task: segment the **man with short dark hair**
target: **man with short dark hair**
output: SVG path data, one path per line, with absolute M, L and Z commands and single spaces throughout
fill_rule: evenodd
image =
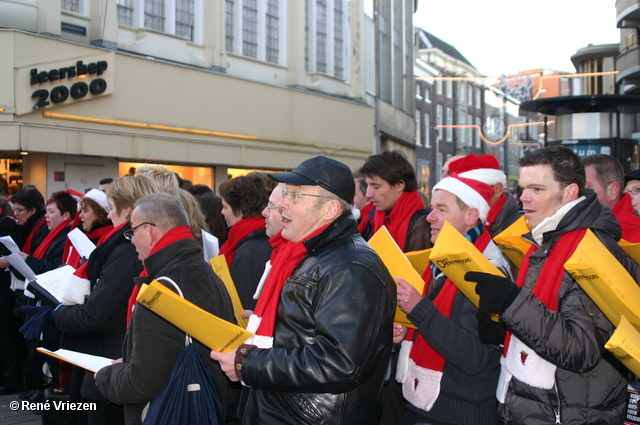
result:
M 99 181 L 99 190 L 105 193 L 110 185 L 113 181 L 113 178 L 105 178 Z
M 183 293 L 184 298 L 212 314 L 230 322 L 236 323 L 229 295 L 223 283 L 215 274 L 210 265 L 203 260 L 200 246 L 191 233 L 186 212 L 178 196 L 162 193 L 156 193 L 141 198 L 135 203 L 131 219 L 131 227 L 128 234 L 145 268 L 141 276 L 134 279 L 137 286 L 156 280 L 172 291 L 178 291 L 169 281 L 174 281 Z M 102 369 L 96 373 L 96 383 L 100 392 L 111 402 L 124 405 L 125 419 L 126 424 L 141 424 L 144 406 L 158 395 L 167 382 L 179 354 L 185 345 L 185 333 L 145 307 L 137 305 L 134 309 L 125 338 L 122 361 Z M 212 362 L 208 357 L 209 350 L 199 342 L 194 341 L 216 379 L 223 406 L 226 410 L 228 382 L 217 363 Z
M 292 424 L 317 423 L 363 425 L 377 424 L 382 404 L 382 387 L 391 351 L 393 317 L 395 309 L 396 285 L 383 263 L 357 232 L 356 222 L 351 210 L 355 187 L 350 169 L 345 164 L 320 155 L 305 161 L 290 172 L 269 174 L 273 179 L 287 185 L 279 205 L 282 216 L 282 245 L 278 249 L 254 313 L 258 325 L 253 340 L 230 353 L 210 352 L 232 381 L 244 381 L 247 402 L 241 424 Z
M 622 233 L 622 239 L 635 243 L 640 242 L 640 217 L 636 216 L 632 202 L 631 195 L 624 192 L 625 177 L 623 168 L 619 161 L 611 155 L 601 154 L 595 154 L 583 158 L 582 161 L 585 167 L 586 179 L 586 187 L 594 190 L 600 203 L 607 207 L 613 212 L 621 227 Z
M 362 234 L 366 241 L 384 225 L 398 245 L 405 252 L 426 249 L 431 247 L 431 238 L 429 225 L 425 218 L 429 211 L 424 208 L 424 204 L 417 190 L 417 182 L 414 169 L 401 151 L 395 150 L 369 156 L 358 173 L 364 175 L 367 183 L 367 196 L 376 209 L 370 234 Z
M 508 330 L 497 393 L 500 422 L 506 424 L 552 423 L 581 424 L 587 423 L 622 424 L 626 414 L 627 371 L 615 357 L 603 348 L 615 328 L 563 267 L 589 228 L 637 281 L 638 268 L 615 243 L 620 237 L 620 226 L 611 211 L 600 204 L 594 191 L 584 191 L 586 177 L 582 162 L 569 148 L 553 146 L 530 152 L 520 160 L 520 182 L 524 212 L 531 232 L 525 235 L 533 244 L 523 261 L 515 284 L 509 279 L 482 273 L 468 272 L 465 279 L 478 282 L 475 290 L 480 296 L 479 308 L 488 313 L 497 314 Z

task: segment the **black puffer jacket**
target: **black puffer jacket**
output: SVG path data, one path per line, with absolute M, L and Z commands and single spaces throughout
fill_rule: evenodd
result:
M 350 214 L 339 218 L 318 236 L 305 241 L 308 253 L 287 281 L 280 296 L 275 327 L 273 349 L 252 349 L 242 362 L 243 381 L 250 387 L 242 424 L 329 424 L 338 425 L 377 424 L 382 404 L 382 388 L 392 346 L 392 327 L 396 295 L 395 282 L 379 258 L 359 235 L 354 217 Z
M 504 402 L 499 409 L 499 415 L 505 424 L 547 424 L 560 423 L 564 425 L 601 424 L 622 424 L 626 407 L 627 370 L 603 347 L 615 328 L 566 271 L 558 295 L 558 312 L 551 311 L 531 293 L 547 256 L 561 235 L 572 230 L 586 228 L 591 229 L 634 278 L 638 279 L 638 267 L 620 248 L 615 241 L 620 238 L 620 227 L 611 211 L 600 204 L 594 192 L 588 189 L 585 199 L 576 205 L 563 217 L 555 230 L 544 233 L 542 245 L 530 258 L 530 265 L 523 288 L 517 297 L 501 317 L 501 321 L 522 341 L 540 356 L 555 365 L 555 388 L 548 390 L 533 387 L 513 377 L 509 383 Z

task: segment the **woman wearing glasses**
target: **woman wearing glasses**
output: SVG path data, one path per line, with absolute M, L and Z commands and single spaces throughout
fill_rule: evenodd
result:
M 20 189 L 12 195 L 10 199 L 13 205 L 14 211 L 14 217 L 20 226 L 18 238 L 16 240 L 18 247 L 24 252 L 28 254 L 32 253 L 48 234 L 49 230 L 46 225 L 45 214 L 45 203 L 42 194 L 34 187 Z M 6 264 L 1 267 L 6 267 Z
M 129 299 L 134 286 L 133 278 L 141 273 L 143 266 L 138 257 L 134 245 L 130 243 L 132 232 L 129 222 L 134 202 L 145 195 L 157 192 L 157 186 L 145 176 L 126 176 L 114 181 L 106 191 L 110 211 L 108 216 L 113 223 L 114 229 L 102 238 L 86 263 L 76 270 L 75 278 L 89 280 L 91 292 L 83 305 L 59 305 L 52 314 L 58 327 L 65 332 L 73 332 L 80 336 L 77 351 L 116 359 L 121 357 L 125 333 Z M 93 373 L 74 368 L 75 377 L 72 382 L 71 395 L 74 401 L 80 401 L 80 396 L 85 400 L 96 402 L 97 410 L 88 412 L 88 418 L 80 418 L 76 423 L 103 424 L 124 424 L 124 414 L 121 406 L 114 405 L 103 399 L 96 388 Z
M 267 206 L 269 196 L 276 182 L 269 180 L 265 173 L 253 172 L 246 176 L 240 176 L 223 182 L 219 188 L 223 204 L 222 213 L 228 226 L 230 226 L 226 242 L 220 247 L 220 255 L 224 254 L 244 309 L 253 310 L 257 301 L 252 298 L 267 263 L 270 259 L 272 250 L 265 229 L 265 221 L 261 214 L 263 209 Z

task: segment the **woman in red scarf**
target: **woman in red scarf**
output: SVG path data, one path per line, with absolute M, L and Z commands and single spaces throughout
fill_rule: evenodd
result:
M 78 203 L 79 208 L 78 215 L 74 223 L 77 221 L 82 230 L 94 245 L 104 236 L 113 230 L 113 226 L 108 216 L 110 209 L 106 194 L 96 189 L 90 189 Z M 70 265 L 76 269 L 88 259 L 83 260 L 69 239 L 67 239 L 64 249 L 63 257 L 65 264 Z
M 262 210 L 266 207 L 270 193 L 276 185 L 276 181 L 271 181 L 265 173 L 253 172 L 246 176 L 240 176 L 224 182 L 219 186 L 223 205 L 222 212 L 227 223 L 230 227 L 227 240 L 220 248 L 220 254 L 224 255 L 244 309 L 253 310 L 257 301 L 252 298 L 263 273 L 266 264 L 270 259 L 272 248 L 265 230 L 265 221 L 261 214 Z
M 34 272 L 36 274 L 40 274 L 59 267 L 62 263 L 63 251 L 67 235 L 70 229 L 71 222 L 76 214 L 76 200 L 71 194 L 65 191 L 59 191 L 52 194 L 46 204 L 45 212 L 46 223 L 49 233 L 31 256 L 23 251 L 20 255 Z

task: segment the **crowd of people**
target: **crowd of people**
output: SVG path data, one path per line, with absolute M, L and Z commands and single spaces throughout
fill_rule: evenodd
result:
M 456 156 L 443 165 L 442 178 L 426 195 L 419 190 L 413 166 L 399 150 L 371 155 L 357 171 L 324 155 L 308 159 L 288 173 L 253 172 L 222 182 L 217 196 L 205 185 L 192 185 L 162 166 L 141 166 L 123 178 L 102 180 L 100 186 L 83 194 L 68 190 L 51 193 L 46 202 L 37 188 L 28 185 L 0 201 L 0 236 L 11 236 L 21 250 L 19 254 L 37 275 L 68 264 L 75 269 L 62 303 L 50 306 L 25 290 L 25 278 L 4 259 L 0 259 L 0 394 L 20 393 L 21 400 L 41 401 L 46 386 L 67 387 L 70 401 L 93 401 L 97 410 L 71 413 L 68 424 L 139 424 L 167 382 L 185 343 L 185 333 L 135 301 L 141 286 L 155 280 L 206 311 L 237 324 L 228 290 L 203 256 L 201 230 L 217 236 L 253 336 L 234 351 L 218 352 L 194 341 L 218 388 L 222 423 L 253 424 L 482 425 L 499 424 L 622 424 L 626 418 L 628 370 L 603 347 L 615 328 L 563 267 L 589 229 L 637 282 L 640 268 L 618 245 L 619 239 L 640 243 L 640 169 L 626 175 L 616 158 L 600 154 L 580 159 L 568 148 L 556 146 L 535 150 L 520 159 L 519 193 L 512 193 L 498 160 L 491 155 Z M 469 272 L 464 279 L 476 283 L 478 309 L 434 263 L 429 263 L 422 274 L 424 289 L 421 293 L 402 277 L 394 277 L 367 241 L 384 226 L 402 252 L 422 251 L 434 246 L 447 222 L 505 275 Z M 522 235 L 532 245 L 519 268 L 511 263 L 492 239 L 524 216 L 529 231 Z M 116 359 L 95 373 L 47 357 L 35 350 L 41 346 L 51 349 L 63 348 Z M 77 227 L 97 246 L 88 258 L 83 258 L 66 236 Z M 397 307 L 414 323 L 411 328 L 393 322 Z

